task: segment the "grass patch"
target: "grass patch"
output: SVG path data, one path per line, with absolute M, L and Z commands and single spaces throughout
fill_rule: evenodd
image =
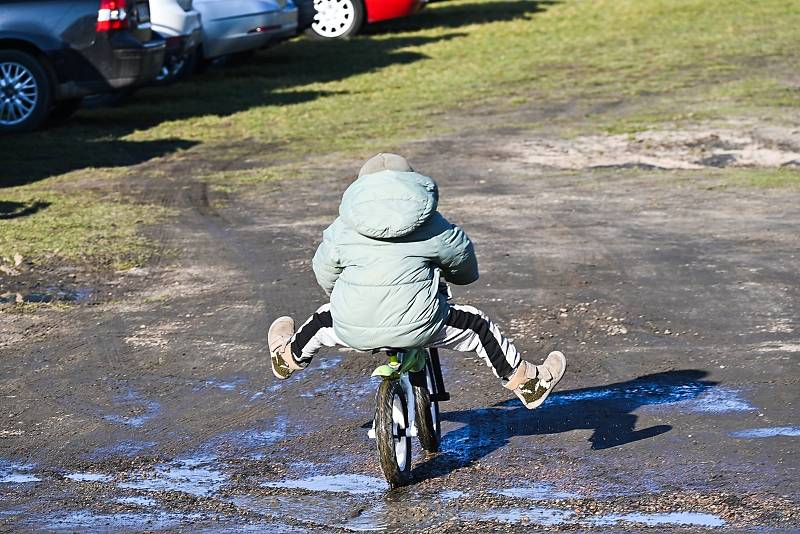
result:
M 166 209 L 159 207 L 128 203 L 99 198 L 98 194 L 86 193 L 77 194 L 36 188 L 22 188 L 0 189 L 0 257 L 11 258 L 17 253 L 35 264 L 50 259 L 62 259 L 99 264 L 119 269 L 142 264 L 153 250 L 153 244 L 136 232 L 139 224 L 155 222 L 166 214 Z
M 276 145 L 291 158 L 310 153 L 361 153 L 448 128 L 446 117 L 456 110 L 495 104 L 505 108 L 531 108 L 567 100 L 603 99 L 632 100 L 644 95 L 664 94 L 662 107 L 672 113 L 649 114 L 644 124 L 674 116 L 676 99 L 681 91 L 702 86 L 709 90 L 726 81 L 759 74 L 757 91 L 732 86 L 716 95 L 721 104 L 755 106 L 790 99 L 787 88 L 770 78 L 766 67 L 780 64 L 790 70 L 800 67 L 796 52 L 800 45 L 800 6 L 776 0 L 709 2 L 705 0 L 624 0 L 551 2 L 488 0 L 453 0 L 432 5 L 420 15 L 374 28 L 375 34 L 347 42 L 296 41 L 259 55 L 253 62 L 224 73 L 217 72 L 195 82 L 163 91 L 150 90 L 124 114 L 131 121 L 144 114 L 153 125 L 125 136 L 128 142 L 148 142 L 170 138 L 202 143 L 248 138 Z M 695 95 L 690 104 L 710 113 L 707 95 Z M 163 118 L 163 100 L 170 101 L 171 117 Z
M 599 112 L 589 127 L 616 133 L 639 131 L 659 122 L 732 117 L 746 109 L 757 115 L 781 116 L 798 105 L 798 87 L 784 78 L 800 70 L 800 3 L 781 0 L 563 0 L 450 0 L 433 3 L 417 16 L 369 27 L 366 35 L 349 41 L 323 42 L 300 39 L 260 53 L 241 65 L 213 70 L 173 87 L 143 89 L 123 108 L 83 110 L 66 126 L 4 140 L 0 146 L 0 185 L 19 187 L 0 190 L 0 201 L 28 206 L 39 199 L 49 205 L 31 215 L 4 220 L 0 231 L 1 249 L 39 258 L 51 253 L 66 258 L 93 258 L 116 264 L 139 261 L 147 245 L 135 232 L 137 221 L 150 219 L 154 208 L 135 206 L 100 196 L 63 196 L 45 189 L 58 175 L 80 176 L 102 191 L 102 172 L 124 170 L 152 160 L 158 161 L 126 176 L 130 181 L 143 174 L 173 179 L 165 169 L 182 168 L 177 174 L 218 184 L 249 184 L 305 174 L 304 165 L 332 153 L 355 161 L 379 150 L 391 150 L 408 141 L 463 127 L 466 120 L 481 128 L 486 116 L 468 117 L 475 110 L 537 111 L 570 102 L 586 108 L 605 102 L 641 103 L 644 110 Z
M 726 170 L 722 175 L 725 184 L 734 186 L 760 188 L 770 189 L 779 188 L 783 188 L 800 189 L 800 170 L 785 168 L 778 169 L 734 169 Z

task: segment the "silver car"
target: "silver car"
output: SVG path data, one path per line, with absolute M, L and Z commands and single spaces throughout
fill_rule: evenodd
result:
M 196 52 L 202 40 L 202 32 L 201 15 L 193 6 L 193 0 L 150 0 L 150 13 L 152 28 L 166 39 L 166 51 L 164 64 L 155 81 L 159 83 L 169 83 L 177 80 L 191 73 L 194 67 L 196 56 Z
M 298 9 L 292 0 L 194 0 L 194 8 L 201 13 L 203 24 L 202 36 L 203 40 L 202 53 L 204 59 L 211 59 L 225 55 L 254 50 L 296 34 L 298 23 Z

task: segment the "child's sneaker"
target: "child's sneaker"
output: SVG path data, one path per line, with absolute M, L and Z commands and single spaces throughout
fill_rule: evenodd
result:
M 561 352 L 552 351 L 542 364 L 538 366 L 523 360 L 520 365 L 504 386 L 513 391 L 528 409 L 534 409 L 542 404 L 563 376 L 566 368 L 566 358 Z
M 291 352 L 290 341 L 294 333 L 294 322 L 291 317 L 285 316 L 277 319 L 273 322 L 268 331 L 268 345 L 271 357 L 271 362 L 273 374 L 279 379 L 288 379 L 294 371 L 302 368 L 294 362 Z

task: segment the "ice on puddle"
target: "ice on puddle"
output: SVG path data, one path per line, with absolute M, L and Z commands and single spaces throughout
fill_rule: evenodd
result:
M 264 485 L 267 487 L 293 489 L 303 489 L 312 491 L 339 492 L 354 494 L 378 493 L 386 490 L 388 486 L 384 480 L 369 476 L 352 474 L 344 474 L 340 475 L 321 475 L 313 476 L 302 479 L 289 480 L 276 482 L 269 482 Z
M 800 436 L 800 427 L 768 427 L 766 428 L 758 428 L 742 430 L 733 432 L 730 434 L 732 437 L 750 439 L 764 438 L 781 436 L 790 437 L 796 437 Z
M 66 475 L 65 474 L 65 478 L 75 481 L 82 482 L 109 482 L 113 478 L 109 475 L 98 473 L 70 473 Z

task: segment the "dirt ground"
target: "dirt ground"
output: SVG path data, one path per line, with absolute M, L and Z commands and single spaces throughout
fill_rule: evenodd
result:
M 231 194 L 216 193 L 191 180 L 191 169 L 152 162 L 140 165 L 142 180 L 126 194 L 145 196 L 181 210 L 176 221 L 149 230 L 163 249 L 159 260 L 144 268 L 89 276 L 66 265 L 26 284 L 31 295 L 51 282 L 71 304 L 0 314 L 0 529 L 20 531 L 178 531 L 331 532 L 368 530 L 458 532 L 542 530 L 693 531 L 722 526 L 726 531 L 793 532 L 800 528 L 799 435 L 800 193 L 796 190 L 721 188 L 708 169 L 731 158 L 713 158 L 726 150 L 742 164 L 761 164 L 753 131 L 645 135 L 646 143 L 616 138 L 593 153 L 585 137 L 571 144 L 504 127 L 500 116 L 485 128 L 412 143 L 403 148 L 415 167 L 440 182 L 442 213 L 465 228 L 476 244 L 483 276 L 472 286 L 454 288 L 456 300 L 486 310 L 532 361 L 557 348 L 567 355 L 569 368 L 557 391 L 540 410 L 524 410 L 474 355 L 443 353 L 444 377 L 453 399 L 445 403 L 442 452 L 426 457 L 415 443 L 414 484 L 389 492 L 379 470 L 374 443 L 367 438 L 377 383 L 368 376 L 381 357 L 346 351 L 325 353 L 307 370 L 282 383 L 272 378 L 265 343 L 266 325 L 280 314 L 302 319 L 324 301 L 309 265 L 323 228 L 336 216 L 339 197 L 355 173 L 358 161 L 315 161 L 318 179 L 276 182 Z M 773 143 L 770 163 L 791 164 L 800 151 L 796 145 Z M 148 171 L 158 165 L 172 179 L 147 180 Z M 625 148 L 625 142 L 648 147 L 638 151 Z M 581 150 L 580 160 L 570 159 L 568 150 Z

